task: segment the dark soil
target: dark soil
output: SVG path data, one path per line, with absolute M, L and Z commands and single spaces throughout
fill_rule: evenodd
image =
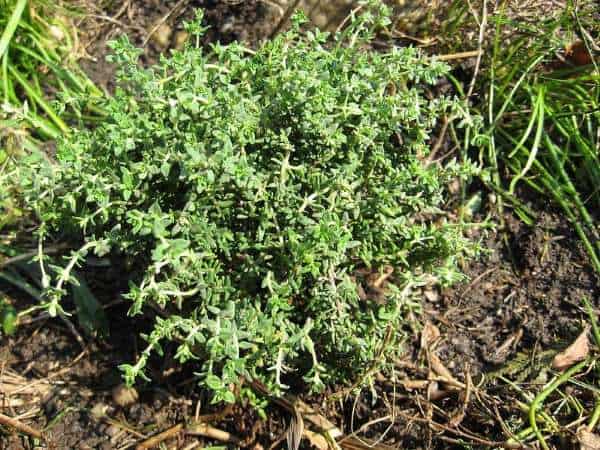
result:
M 578 240 L 567 221 L 544 206 L 535 227 L 527 227 L 509 213 L 504 216 L 505 230 L 478 232 L 487 254 L 463 267 L 469 280 L 458 286 L 424 296 L 422 322 L 429 321 L 441 332 L 434 347 L 423 349 L 418 334 L 408 343 L 405 355 L 398 363 L 398 379 L 415 380 L 427 378 L 428 352 L 434 352 L 459 382 L 478 387 L 467 407 L 457 392 L 412 389 L 379 377 L 372 391 L 363 390 L 359 397 L 347 395 L 336 401 L 332 394 L 303 399 L 348 434 L 360 429 L 363 437 L 381 441 L 378 448 L 458 448 L 461 440 L 484 448 L 507 438 L 498 419 L 509 420 L 515 414 L 514 403 L 518 395 L 499 379 L 501 375 L 530 384 L 543 383 L 550 350 L 563 348 L 581 332 L 586 317 L 581 301 L 584 296 L 597 303 L 600 288 Z M 126 319 L 127 304 L 120 302 L 120 293 L 127 288 L 119 267 L 86 275 L 113 319 L 108 339 L 87 339 L 86 354 L 71 333 L 59 320 L 43 320 L 20 327 L 15 337 L 0 339 L 0 378 L 10 370 L 22 376 L 23 389 L 44 382 L 45 390 L 36 394 L 17 393 L 8 398 L 0 387 L 1 411 L 47 434 L 49 444 L 44 446 L 27 436 L 0 428 L 0 450 L 43 449 L 132 449 L 145 438 L 191 420 L 199 413 L 214 427 L 231 433 L 241 439 L 240 446 L 256 449 L 285 445 L 285 432 L 292 419 L 288 411 L 274 404 L 267 409 L 267 419 L 261 419 L 250 407 L 238 406 L 225 411 L 210 405 L 207 394 L 196 386 L 190 367 L 183 370 L 171 361 L 168 348 L 165 361 L 151 360 L 149 375 L 154 382 L 138 386 L 139 399 L 120 407 L 112 390 L 121 384 L 119 364 L 134 362 L 145 342 L 138 337 L 151 324 L 149 318 Z M 151 39 L 145 48 L 144 62 L 154 62 L 160 52 L 173 45 L 182 20 L 191 18 L 193 7 L 204 6 L 211 27 L 206 41 L 242 39 L 255 46 L 273 27 L 275 19 L 261 1 L 198 1 L 185 2 L 186 7 L 173 12 L 166 22 L 172 30 L 165 48 Z M 84 22 L 87 50 L 97 61 L 88 61 L 86 68 L 95 81 L 109 89 L 113 70 L 103 62 L 107 40 L 124 31 L 140 46 L 157 20 L 169 13 L 177 2 L 142 1 L 126 2 L 96 12 L 122 24 L 89 18 Z M 179 433 L 163 448 L 180 449 L 197 442 L 199 448 L 220 442 Z M 552 444 L 565 449 L 573 443 L 567 441 Z M 32 401 L 19 407 L 13 400 Z M 583 395 L 582 402 L 593 401 Z
M 110 2 L 104 7 L 95 6 L 90 0 L 80 0 L 84 3 L 83 9 L 91 13 L 79 22 L 80 38 L 84 44 L 82 52 L 90 56 L 82 60 L 82 65 L 95 83 L 108 90 L 112 90 L 114 68 L 104 60 L 110 52 L 106 43 L 125 33 L 134 45 L 145 50 L 140 60 L 145 64 L 156 63 L 160 54 L 183 45 L 184 31 L 183 22 L 193 20 L 196 9 L 201 8 L 205 11 L 205 24 L 210 26 L 202 42 L 206 44 L 218 41 L 224 44 L 234 41 L 241 41 L 253 46 L 267 37 L 276 24 L 277 18 L 273 10 L 260 0 L 229 1 L 219 0 L 202 0 L 165 2 L 158 0 L 143 0 L 119 2 Z
M 568 222 L 553 213 L 542 213 L 535 227 L 529 228 L 510 215 L 505 217 L 509 231 L 506 239 L 495 233 L 484 240 L 485 247 L 491 251 L 486 259 L 469 265 L 466 272 L 471 280 L 469 284 L 445 290 L 439 302 L 426 304 L 427 315 L 444 331 L 447 342 L 441 349 L 451 369 L 459 368 L 455 361 L 468 362 L 474 372 L 489 371 L 507 362 L 520 351 L 541 348 L 561 347 L 581 331 L 582 325 L 579 319 L 584 318 L 582 298 L 595 299 L 599 293 L 597 281 L 585 254 Z M 502 347 L 509 339 L 515 341 L 512 345 Z
M 502 421 L 510 422 L 519 411 L 515 404 L 524 398 L 499 377 L 504 377 L 535 392 L 551 378 L 548 370 L 553 356 L 572 342 L 581 332 L 589 319 L 583 308 L 582 298 L 591 299 L 597 309 L 600 290 L 598 281 L 574 232 L 565 219 L 554 213 L 540 211 L 539 223 L 529 228 L 508 213 L 504 217 L 507 230 L 491 232 L 483 236 L 482 242 L 487 254 L 465 265 L 464 270 L 470 281 L 423 297 L 424 312 L 421 319 L 434 325 L 440 332 L 440 338 L 425 352 L 416 336 L 398 367 L 398 378 L 402 380 L 424 380 L 429 374 L 427 352 L 435 353 L 458 381 L 465 383 L 468 376 L 477 393 L 466 408 L 461 394 L 446 391 L 437 398 L 434 390 L 410 390 L 380 379 L 375 387 L 376 398 L 364 390 L 360 398 L 350 397 L 341 405 L 330 405 L 329 415 L 349 433 L 367 424 L 366 436 L 397 448 L 448 448 L 463 442 L 479 448 L 491 448 L 509 438 L 502 428 Z M 589 393 L 577 391 L 572 387 L 568 389 L 591 410 L 595 402 Z M 557 448 L 579 448 L 573 435 L 570 439 L 550 443 Z M 563 418 L 566 424 L 578 417 L 566 414 Z

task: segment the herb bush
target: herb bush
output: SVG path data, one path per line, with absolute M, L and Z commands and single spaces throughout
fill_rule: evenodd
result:
M 416 306 L 410 290 L 433 279 L 446 284 L 458 280 L 457 261 L 474 248 L 462 236 L 462 227 L 443 214 L 444 188 L 451 180 L 472 175 L 474 166 L 455 162 L 443 166 L 425 163 L 430 133 L 442 113 L 460 114 L 458 103 L 449 98 L 427 99 L 423 87 L 446 73 L 447 65 L 426 58 L 415 48 L 394 48 L 384 53 L 369 50 L 375 28 L 386 25 L 386 16 L 371 10 L 354 19 L 345 30 L 332 36 L 318 31 L 302 32 L 303 17 L 296 15 L 292 29 L 252 52 L 239 44 L 213 45 L 208 52 L 191 45 L 164 58 L 154 67 L 140 68 L 138 53 L 125 38 L 111 44 L 118 67 L 118 89 L 103 106 L 108 116 L 94 130 L 81 130 L 59 141 L 54 164 L 32 154 L 21 169 L 21 192 L 40 217 L 40 243 L 56 238 L 77 245 L 64 267 L 46 271 L 46 306 L 52 314 L 63 313 L 61 302 L 73 268 L 83 263 L 88 253 L 121 255 L 135 262 L 130 284 L 131 317 L 146 312 L 156 319 L 138 362 L 121 367 L 129 384 L 143 376 L 147 360 L 167 343 L 176 346 L 176 359 L 193 365 L 202 383 L 214 393 L 214 400 L 235 401 L 231 388 L 244 379 L 259 379 L 275 392 L 302 378 L 312 390 L 330 383 L 366 382 L 374 369 L 390 368 L 405 336 L 407 313 Z M 395 269 L 383 302 L 360 295 L 355 276 L 357 270 L 383 271 L 390 266 Z M 198 37 L 203 32 L 200 16 L 187 28 Z

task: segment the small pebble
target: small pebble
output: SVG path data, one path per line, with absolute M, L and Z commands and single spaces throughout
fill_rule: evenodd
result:
M 172 28 L 168 24 L 164 23 L 159 26 L 152 36 L 152 41 L 158 46 L 162 48 L 168 47 L 172 33 Z
M 324 28 L 329 20 L 325 14 L 318 14 L 314 16 L 313 21 L 316 26 L 320 28 Z
M 424 291 L 424 295 L 429 302 L 433 302 L 434 303 L 439 301 L 439 296 L 438 292 L 432 289 L 428 289 Z
M 114 402 L 121 407 L 125 407 L 133 404 L 137 402 L 139 396 L 135 388 L 131 387 L 127 387 L 125 384 L 121 384 L 113 388 L 112 393 L 112 397 Z
M 65 36 L 63 30 L 59 27 L 55 25 L 51 25 L 48 30 L 50 35 L 57 41 L 61 42 L 64 40 Z
M 92 416 L 96 419 L 100 419 L 106 416 L 109 409 L 109 406 L 103 403 L 96 403 L 92 408 L 90 412 Z
M 230 18 L 226 20 L 220 28 L 220 32 L 224 34 L 229 32 L 233 31 L 234 27 L 234 22 L 233 18 Z

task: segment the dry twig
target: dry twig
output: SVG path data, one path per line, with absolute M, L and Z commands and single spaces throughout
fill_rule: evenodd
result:
M 450 61 L 460 59 L 465 59 L 475 57 L 481 57 L 484 52 L 480 49 L 477 50 L 467 51 L 448 54 L 440 55 L 435 55 L 435 59 L 442 61 Z
M 136 450 L 145 450 L 153 448 L 160 444 L 162 442 L 173 437 L 177 436 L 183 429 L 183 424 L 178 424 L 158 434 L 153 436 L 142 442 L 136 446 Z
M 294 11 L 297 7 L 301 0 L 296 0 L 290 5 L 289 5 L 285 13 L 281 18 L 277 24 L 269 34 L 268 39 L 271 39 L 280 32 L 283 27 L 292 15 Z
M 223 442 L 228 443 L 234 444 L 238 444 L 242 442 L 240 438 L 230 433 L 213 427 L 207 424 L 203 423 L 196 423 L 190 425 L 185 429 L 185 433 L 189 435 L 203 436 Z
M 168 20 L 170 16 L 184 4 L 187 0 L 179 0 L 172 9 L 159 20 L 150 31 L 144 40 L 142 46 L 145 47 L 155 32 Z
M 478 41 L 478 53 L 476 63 L 473 75 L 466 96 L 467 99 L 470 98 L 473 92 L 480 67 L 483 53 L 483 44 L 485 37 L 485 33 L 487 25 L 487 0 L 483 0 L 483 5 L 482 18 L 480 23 Z M 469 1 L 469 6 L 471 6 L 470 3 Z
M 42 440 L 46 440 L 42 432 L 27 425 L 15 419 L 0 413 L 0 424 L 16 429 L 18 431 Z

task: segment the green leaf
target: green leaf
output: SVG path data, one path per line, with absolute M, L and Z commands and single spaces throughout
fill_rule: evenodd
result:
M 77 316 L 80 325 L 89 335 L 96 336 L 107 337 L 109 332 L 108 320 L 106 316 L 105 312 L 100 303 L 92 293 L 82 276 L 78 274 L 74 274 L 78 281 L 78 285 L 72 284 L 72 290 L 73 298 L 76 306 Z
M 235 396 L 232 391 L 227 390 L 222 393 L 222 399 L 227 403 L 235 403 Z
M 17 313 L 14 307 L 10 304 L 4 300 L 0 302 L 0 322 L 2 326 L 3 333 L 10 336 L 14 334 L 16 330 L 18 322 L 18 318 Z
M 205 382 L 205 384 L 211 389 L 215 391 L 221 390 L 223 387 L 223 383 L 220 378 L 212 374 L 210 374 L 206 377 Z

